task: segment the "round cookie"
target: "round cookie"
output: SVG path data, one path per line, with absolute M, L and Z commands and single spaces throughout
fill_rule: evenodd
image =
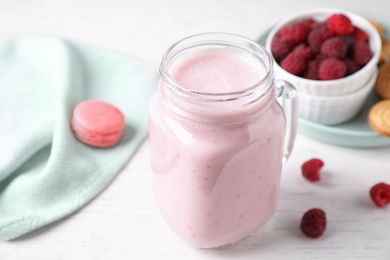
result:
M 390 100 L 382 100 L 375 104 L 374 105 L 370 110 L 368 114 L 368 123 L 371 128 L 379 134 L 383 136 L 390 137 Z
M 115 145 L 120 140 L 125 124 L 125 120 L 124 116 L 120 110 L 111 104 L 98 100 L 88 100 L 80 103 L 75 107 L 71 121 L 71 125 L 75 136 L 82 142 L 95 147 L 109 147 Z
M 367 18 L 367 19 L 376 30 L 377 30 L 381 37 L 384 37 L 384 28 L 382 24 L 378 21 L 370 18 Z
M 390 99 L 390 62 L 387 62 L 380 67 L 379 70 L 376 82 L 375 89 L 379 96 L 384 99 Z
M 386 39 L 383 39 L 382 44 L 382 48 L 379 59 L 379 64 L 383 64 L 387 62 L 390 62 L 390 40 Z

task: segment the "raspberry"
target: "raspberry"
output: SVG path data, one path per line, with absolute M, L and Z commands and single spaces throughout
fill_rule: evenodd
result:
M 322 160 L 315 158 L 314 158 L 307 161 L 301 166 L 302 174 L 307 180 L 315 182 L 320 180 L 320 170 L 323 166 L 324 164 Z
M 337 35 L 345 35 L 353 33 L 354 27 L 351 21 L 346 15 L 340 14 L 333 14 L 333 15 L 329 17 L 326 21 L 326 25 L 329 31 Z
M 316 26 L 317 26 L 318 22 L 316 21 L 312 18 L 306 18 L 302 20 L 301 19 L 301 23 L 302 23 L 310 28 L 312 28 Z
M 345 65 L 346 65 L 346 71 L 347 69 L 346 75 L 350 75 L 354 73 L 360 69 L 360 66 L 354 62 L 354 60 L 350 58 L 349 59 L 348 57 L 343 60 Z
M 294 42 L 288 39 L 282 38 L 284 37 L 280 37 L 273 39 L 273 40 L 271 44 L 271 51 L 275 59 L 278 60 L 285 58 L 290 51 L 294 48 Z
M 354 39 L 354 40 L 359 41 L 367 41 L 368 39 L 368 38 L 367 34 L 363 30 L 358 27 L 354 26 L 354 30 L 352 34 L 352 35 Z
M 332 80 L 342 78 L 358 71 L 363 66 L 369 62 L 373 55 L 368 44 L 368 36 L 366 32 L 353 24 L 349 17 L 340 13 L 331 14 L 324 22 L 317 21 L 311 18 L 307 18 L 291 22 L 280 29 L 276 34 L 271 44 L 271 51 L 276 62 L 287 71 L 295 75 L 309 79 L 316 80 Z
M 283 27 L 279 30 L 278 35 L 279 36 L 292 41 L 295 43 L 300 43 L 306 41 L 306 38 L 309 32 L 310 28 L 306 23 L 301 21 L 299 21 L 293 22 Z
M 291 73 L 295 75 L 299 75 L 300 74 L 304 71 L 306 67 L 306 63 L 304 59 L 291 52 L 291 53 L 288 54 L 286 58 L 282 60 L 281 64 L 280 64 L 282 68 Z
M 318 72 L 319 70 L 320 60 L 314 59 L 316 60 L 311 60 L 307 63 L 307 67 L 303 75 L 304 78 L 309 79 L 315 80 L 319 80 Z
M 310 47 L 316 52 L 320 50 L 321 46 L 324 41 L 332 36 L 332 35 L 325 26 L 320 25 L 312 29 L 308 35 L 307 41 Z
M 340 60 L 336 58 L 332 57 L 333 58 L 328 58 L 324 60 L 320 63 L 319 70 L 319 78 L 323 80 L 329 80 L 338 79 L 344 77 L 346 74 L 346 66 L 343 61 Z
M 312 238 L 317 238 L 321 236 L 324 232 L 326 228 L 326 216 L 325 212 L 321 209 L 317 208 L 314 208 L 309 210 L 302 216 L 300 227 L 301 230 L 307 237 Z
M 321 61 L 322 61 L 328 58 L 325 54 L 321 53 L 317 53 L 315 57 L 316 60 Z
M 351 48 L 350 47 L 355 41 L 354 37 L 351 35 L 344 35 L 339 37 L 343 37 L 342 38 L 346 44 L 347 48 Z
M 298 44 L 292 51 L 292 53 L 293 53 L 299 57 L 300 57 L 307 60 L 308 59 L 310 59 L 314 54 L 314 53 L 311 48 L 306 45 L 305 43 L 300 43 L 302 44 Z
M 350 49 L 350 55 L 351 57 L 358 65 L 363 66 L 368 63 L 372 56 L 372 53 L 370 49 L 368 44 L 365 42 L 359 41 L 357 41 L 353 43 Z
M 321 49 L 321 53 L 325 54 L 328 57 L 333 57 L 337 58 L 342 59 L 346 56 L 347 52 L 347 45 L 345 41 L 340 37 L 333 37 L 328 39 L 322 44 Z
M 378 183 L 371 188 L 370 193 L 371 198 L 375 204 L 376 206 L 381 207 L 385 206 L 385 205 L 390 203 L 390 185 L 389 185 L 385 183 Z

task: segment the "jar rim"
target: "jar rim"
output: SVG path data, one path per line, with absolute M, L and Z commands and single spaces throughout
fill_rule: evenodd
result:
M 160 76 L 167 84 L 170 89 L 174 91 L 179 91 L 181 95 L 186 95 L 196 96 L 198 100 L 209 101 L 227 101 L 252 95 L 253 91 L 257 91 L 261 88 L 262 95 L 266 94 L 272 86 L 274 77 L 273 72 L 273 59 L 270 53 L 262 46 L 248 38 L 233 33 L 215 32 L 210 32 L 206 33 L 201 33 L 186 37 L 170 46 L 164 54 L 159 69 Z M 241 48 L 253 54 L 265 64 L 265 74 L 258 82 L 248 87 L 238 90 L 226 92 L 205 92 L 191 89 L 181 84 L 171 77 L 168 69 L 168 65 L 172 58 L 179 53 L 184 50 L 203 45 L 213 44 L 214 45 L 235 45 L 239 43 Z M 262 56 L 260 58 L 260 52 Z

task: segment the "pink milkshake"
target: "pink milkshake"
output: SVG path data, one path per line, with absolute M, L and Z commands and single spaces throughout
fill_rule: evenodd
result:
M 194 48 L 169 59 L 160 69 L 162 75 L 157 92 L 150 102 L 149 134 L 151 149 L 151 159 L 153 172 L 155 197 L 158 206 L 167 223 L 176 233 L 193 246 L 204 248 L 216 247 L 235 242 L 249 235 L 267 222 L 275 212 L 284 150 L 284 141 L 286 122 L 283 110 L 275 99 L 275 90 L 272 71 L 272 62 L 262 59 L 254 52 L 240 47 L 216 43 Z

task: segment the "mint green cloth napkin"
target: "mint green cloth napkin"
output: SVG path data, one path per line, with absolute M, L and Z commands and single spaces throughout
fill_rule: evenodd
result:
M 79 209 L 100 193 L 113 179 L 130 158 L 147 134 L 147 102 L 156 85 L 158 75 L 149 69 L 141 62 L 110 51 L 88 46 L 82 46 L 57 38 L 42 36 L 24 36 L 0 41 L 0 240 L 11 240 L 63 218 Z M 80 142 L 73 136 L 70 126 L 70 121 L 73 109 L 80 102 L 87 99 L 99 99 L 112 103 L 122 110 L 126 118 L 126 127 L 121 141 L 117 146 L 106 149 L 93 148 Z

